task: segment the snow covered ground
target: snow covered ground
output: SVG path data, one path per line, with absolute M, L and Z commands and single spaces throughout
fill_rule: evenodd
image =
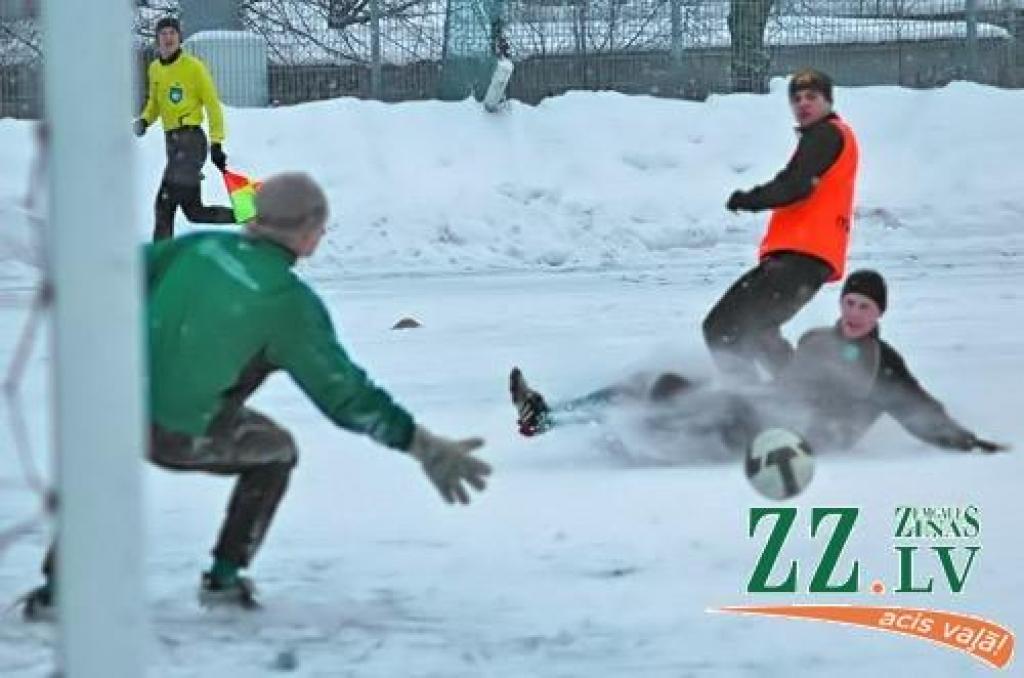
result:
M 332 429 L 284 376 L 273 379 L 254 402 L 294 431 L 303 454 L 288 496 L 253 571 L 264 592 L 267 611 L 244 617 L 202 613 L 193 595 L 230 488 L 224 480 L 146 469 L 154 676 L 280 675 L 294 658 L 293 676 L 879 676 L 901 671 L 933 676 L 981 676 L 989 670 L 963 655 L 908 639 L 828 625 L 708 615 L 705 608 L 729 604 L 795 601 L 792 597 L 755 598 L 742 593 L 764 542 L 747 538 L 747 509 L 765 503 L 748 487 L 738 463 L 695 462 L 696 451 L 645 443 L 627 424 L 556 431 L 535 441 L 518 438 L 504 380 L 513 363 L 551 397 L 573 395 L 652 363 L 707 373 L 698 327 L 711 302 L 750 264 L 763 218 L 731 216 L 721 208 L 728 191 L 768 178 L 793 147 L 783 93 L 715 98 L 705 104 L 579 93 L 487 117 L 471 104 L 331 102 L 271 111 L 231 111 L 228 149 L 233 165 L 258 175 L 295 167 L 309 169 L 326 183 L 337 208 L 324 254 L 305 270 L 323 292 L 351 353 L 425 422 L 443 434 L 484 434 L 495 471 L 491 488 L 468 508 L 443 506 L 411 460 Z M 839 91 L 839 107 L 859 132 L 863 162 L 851 265 L 877 267 L 891 279 L 891 301 L 882 328 L 920 378 L 963 422 L 997 439 L 1022 445 L 1024 252 L 1021 135 L 1011 133 L 1024 110 L 1024 94 L 957 84 L 942 91 L 915 92 L 884 88 Z M 854 453 L 819 458 L 815 480 L 796 506 L 856 505 L 863 510 L 847 556 L 860 558 L 865 580 L 896 581 L 891 515 L 896 504 L 979 504 L 983 547 L 963 595 L 848 596 L 832 601 L 916 605 L 976 613 L 1020 630 L 1024 623 L 1018 576 L 1024 555 L 1017 529 L 1021 456 L 970 456 L 931 451 L 888 424 L 878 427 Z M 0 675 L 48 676 L 52 631 L 24 624 L 10 611 L 0 616 Z M 0 120 L 0 203 L 8 206 L 2 228 L 18 229 L 10 203 L 21 189 L 30 153 L 27 125 Z M 32 279 L 27 267 L 10 261 L 0 265 L 0 364 L 10 360 Z M 0 553 L 0 601 L 11 601 L 33 583 L 46 538 L 41 528 Z M 32 496 L 18 484 L 14 452 L 7 436 L 0 437 L 0 528 L 32 512 Z M 47 354 L 40 349 L 32 358 L 24 394 L 36 442 L 45 443 Z M 143 237 L 162 157 L 158 133 L 140 144 L 141 175 L 136 191 Z M 786 329 L 790 336 L 833 319 L 839 290 L 831 285 Z M 821 544 L 795 535 L 783 555 L 816 563 Z M 394 332 L 388 327 L 407 314 L 422 321 L 422 329 Z M 629 441 L 629 458 L 609 450 L 609 436 Z M 655 464 L 672 454 L 677 465 Z

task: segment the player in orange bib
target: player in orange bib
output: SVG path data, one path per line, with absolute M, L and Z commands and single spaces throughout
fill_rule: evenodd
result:
M 846 262 L 858 161 L 858 146 L 852 129 L 833 110 L 833 85 L 828 75 L 808 68 L 794 75 L 789 84 L 790 104 L 798 125 L 799 145 L 787 165 L 772 181 L 747 191 L 734 191 L 726 202 L 730 211 L 773 211 L 760 247 L 758 265 L 740 277 L 710 311 L 703 323 L 704 337 L 719 368 L 728 377 L 737 381 L 757 381 L 757 364 L 773 376 L 790 361 L 794 349 L 781 334 L 779 327 L 792 318 L 826 282 L 842 280 Z

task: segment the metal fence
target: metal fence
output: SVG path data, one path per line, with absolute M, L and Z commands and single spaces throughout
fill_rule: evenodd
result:
M 460 98 L 479 90 L 490 74 L 495 36 L 505 36 L 517 67 L 508 90 L 512 97 L 531 102 L 572 89 L 606 89 L 663 96 L 701 98 L 712 92 L 764 91 L 770 78 L 806 65 L 821 67 L 845 85 L 882 84 L 928 87 L 963 78 L 1010 87 L 1024 85 L 1024 53 L 1017 38 L 1024 27 L 1024 0 L 205 0 L 138 0 L 137 26 L 140 64 L 151 57 L 152 25 L 160 15 L 180 12 L 188 38 L 191 25 L 210 29 L 211 14 L 231 4 L 235 12 L 229 26 L 259 35 L 267 47 L 262 62 L 220 58 L 213 70 L 222 89 L 238 90 L 236 81 L 259 71 L 267 91 L 256 98 L 272 106 L 348 95 L 390 101 L 432 98 Z M 38 114 L 39 34 L 31 22 L 0 23 L 0 114 L 26 117 Z

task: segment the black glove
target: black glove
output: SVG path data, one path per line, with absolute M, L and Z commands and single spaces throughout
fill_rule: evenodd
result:
M 946 447 L 963 451 L 972 451 L 976 449 L 986 453 L 992 453 L 1009 450 L 1009 446 L 978 438 L 974 434 L 967 431 L 962 431 L 955 434 L 943 437 L 940 441 L 942 445 Z
M 726 208 L 731 211 L 734 212 L 741 210 L 753 210 L 750 199 L 749 194 L 743 191 L 737 190 L 732 193 L 727 201 Z
M 973 448 L 981 451 L 984 453 L 995 453 L 1009 450 L 1011 446 L 1004 444 L 995 442 L 979 438 L 972 436 L 973 440 Z
M 215 143 L 211 145 L 210 152 L 210 157 L 213 164 L 223 173 L 226 169 L 227 157 L 220 143 Z
M 138 118 L 134 120 L 133 127 L 134 134 L 138 137 L 144 136 L 146 132 L 148 127 L 148 123 L 142 118 Z

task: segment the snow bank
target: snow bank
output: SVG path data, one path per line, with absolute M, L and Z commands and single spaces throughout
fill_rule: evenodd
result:
M 731 215 L 722 207 L 730 191 L 768 180 L 786 161 L 795 144 L 782 80 L 777 80 L 770 96 L 720 95 L 701 103 L 604 93 L 571 93 L 532 107 L 515 103 L 498 115 L 487 115 L 474 103 L 413 102 L 395 105 L 344 99 L 279 109 L 229 110 L 227 149 L 232 167 L 261 177 L 282 170 L 305 169 L 317 177 L 329 190 L 333 211 L 325 248 L 311 265 L 317 275 L 569 269 L 685 265 L 714 247 L 734 247 L 738 257 L 750 257 L 764 225 L 764 215 Z M 1007 238 L 1018 233 L 1024 202 L 1013 169 L 1024 155 L 1024 135 L 1008 133 L 1024 115 L 1024 93 L 958 82 L 942 90 L 921 91 L 879 87 L 837 90 L 837 107 L 859 134 L 862 158 L 852 255 L 856 259 L 935 247 L 963 248 L 970 238 Z M 0 229 L 10 232 L 27 178 L 31 148 L 29 123 L 0 120 Z M 125 192 L 136 199 L 140 240 L 151 228 L 152 201 L 163 165 L 163 136 L 157 128 L 139 143 L 139 176 L 134 186 L 126 181 Z M 209 202 L 227 200 L 214 168 L 208 164 L 204 192 Z M 181 233 L 191 227 L 179 220 Z

